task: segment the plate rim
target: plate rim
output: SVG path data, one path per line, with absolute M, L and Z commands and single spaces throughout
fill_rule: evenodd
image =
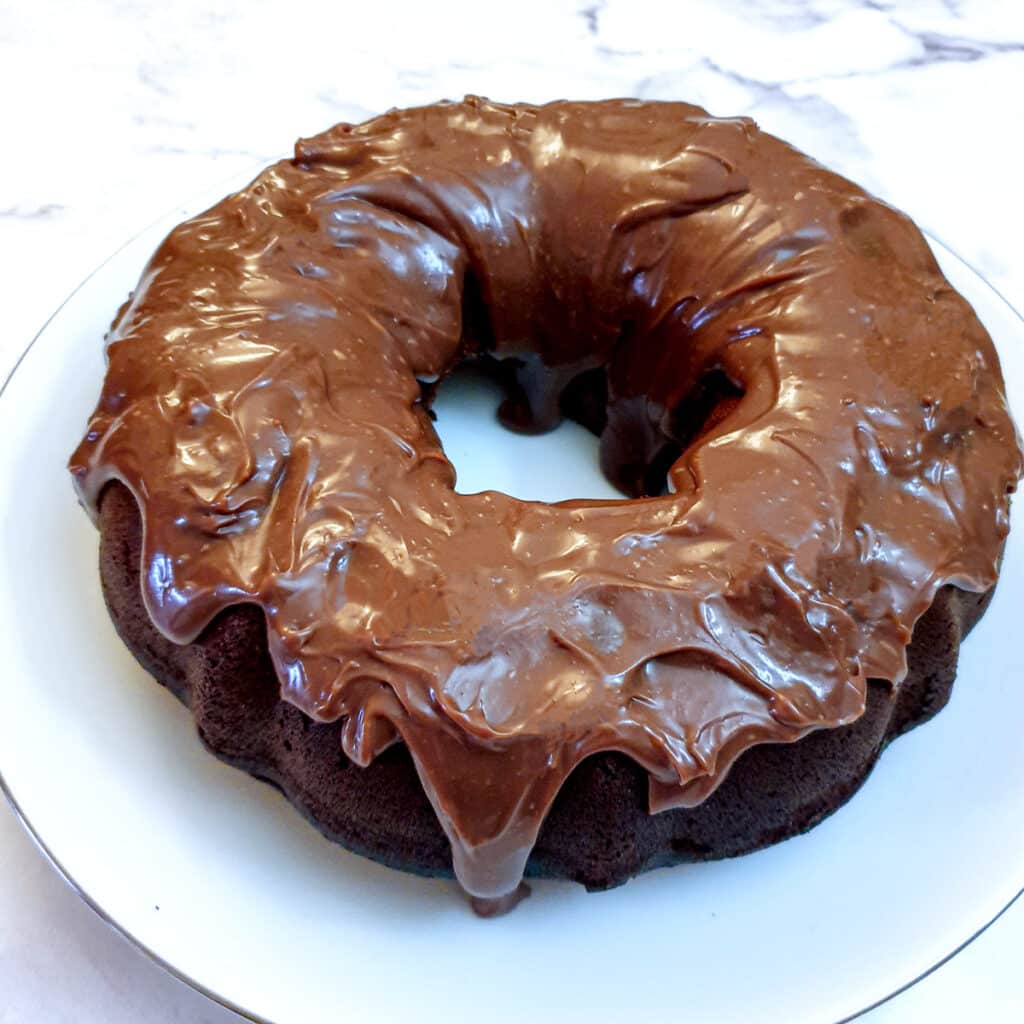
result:
M 49 847 L 21 807 L 6 779 L 0 764 L 0 790 L 12 812 L 35 846 L 65 884 L 97 917 L 149 960 L 173 977 L 218 1005 L 255 1024 L 277 1024 L 271 1020 L 219 993 L 171 963 L 137 937 L 103 908 L 78 882 Z M 145 225 L 115 248 L 82 279 L 51 312 L 16 359 L 0 385 L 0 408 L 8 387 L 31 351 L 63 310 L 91 281 L 121 253 L 148 232 L 180 210 L 186 210 L 221 186 L 242 181 L 244 175 L 258 172 L 266 163 L 261 161 L 251 167 L 235 172 L 174 205 Z M 831 1024 L 847 1024 L 891 1001 L 934 973 L 962 952 L 1001 918 L 1024 896 L 1024 879 L 1017 892 L 990 918 L 944 956 L 891 992 Z M 937 234 L 918 225 L 920 231 L 930 243 L 936 244 L 980 281 L 1024 328 L 1024 315 L 970 262 L 964 258 Z

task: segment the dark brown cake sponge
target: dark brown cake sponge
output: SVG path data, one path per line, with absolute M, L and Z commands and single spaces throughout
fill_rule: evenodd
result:
M 975 595 L 946 585 L 916 626 L 908 652 L 909 674 L 893 696 L 889 683 L 870 680 L 865 714 L 850 726 L 816 732 L 793 744 L 762 745 L 745 752 L 718 789 L 699 807 L 648 814 L 646 772 L 626 756 L 610 753 L 591 756 L 568 778 L 545 821 L 527 867 L 527 876 L 572 879 L 591 889 L 610 888 L 647 869 L 675 863 L 715 859 L 746 853 L 807 830 L 846 801 L 863 782 L 887 742 L 935 714 L 950 698 L 961 640 L 980 617 L 993 591 Z M 394 745 L 365 769 L 351 763 L 341 749 L 340 723 L 318 724 L 280 698 L 278 682 L 267 650 L 264 616 L 256 606 L 239 606 L 219 615 L 196 642 L 181 647 L 158 633 L 143 606 L 140 583 L 141 522 L 134 497 L 119 483 L 106 487 L 100 505 L 100 568 L 104 595 L 117 631 L 143 667 L 191 708 L 203 743 L 218 757 L 276 785 L 324 835 L 355 852 L 393 867 L 422 874 L 452 876 L 450 845 L 421 787 L 407 749 Z

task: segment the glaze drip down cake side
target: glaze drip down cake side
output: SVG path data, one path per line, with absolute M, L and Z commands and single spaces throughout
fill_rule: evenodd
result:
M 113 325 L 102 398 L 70 465 L 80 497 L 99 524 L 101 582 L 117 631 L 145 668 L 192 707 L 202 740 L 220 757 L 276 784 L 324 834 L 357 852 L 411 872 L 455 875 L 483 912 L 510 905 L 524 876 L 564 878 L 605 889 L 653 866 L 743 854 L 808 828 L 851 796 L 890 739 L 940 709 L 949 697 L 962 638 L 982 613 L 995 583 L 1021 458 L 992 342 L 909 219 L 742 118 L 717 120 L 693 105 L 625 100 L 512 107 L 470 97 L 332 128 L 166 238 Z M 599 435 L 602 468 L 624 499 L 531 503 L 494 491 L 460 495 L 430 418 L 437 383 L 469 359 L 497 377 L 507 394 L 499 413 L 511 430 L 546 431 L 568 415 Z

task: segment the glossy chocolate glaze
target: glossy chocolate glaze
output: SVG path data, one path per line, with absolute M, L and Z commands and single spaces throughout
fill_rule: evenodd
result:
M 102 398 L 71 466 L 81 498 L 94 513 L 103 484 L 117 478 L 137 497 L 145 527 L 143 597 L 155 624 L 173 641 L 190 643 L 222 608 L 247 601 L 262 607 L 283 695 L 316 720 L 344 720 L 343 749 L 361 765 L 401 738 L 452 844 L 456 874 L 470 895 L 488 900 L 513 893 L 546 810 L 571 769 L 594 751 L 622 750 L 649 771 L 651 812 L 704 800 L 744 749 L 851 722 L 863 712 L 867 677 L 901 681 L 911 628 L 943 583 L 980 591 L 993 585 L 1021 460 L 991 339 L 939 270 L 910 220 L 743 119 L 714 119 L 692 105 L 622 101 L 510 107 L 470 98 L 332 128 L 166 238 L 114 324 Z M 460 495 L 427 413 L 432 384 L 469 355 L 500 362 L 511 389 L 502 416 L 519 429 L 548 429 L 566 409 L 600 433 L 604 471 L 636 500 L 531 503 L 494 492 Z

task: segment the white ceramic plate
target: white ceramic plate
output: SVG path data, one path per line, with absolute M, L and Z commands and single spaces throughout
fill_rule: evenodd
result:
M 997 597 L 965 647 L 952 702 L 937 719 L 896 742 L 857 797 L 809 834 L 736 861 L 656 871 L 600 896 L 565 883 L 535 883 L 534 896 L 508 917 L 485 922 L 472 917 L 451 883 L 409 877 L 353 856 L 323 840 L 276 792 L 221 764 L 201 748 L 187 712 L 139 668 L 117 639 L 99 595 L 95 531 L 76 504 L 64 465 L 96 399 L 103 372 L 102 334 L 151 252 L 172 223 L 216 200 L 221 189 L 151 227 L 101 267 L 50 320 L 24 357 L 0 398 L 0 618 L 5 656 L 0 751 L 4 788 L 53 862 L 90 903 L 145 950 L 205 992 L 253 1016 L 279 1022 L 394 1020 L 587 1020 L 815 1022 L 842 1020 L 894 993 L 943 959 L 992 920 L 1024 886 L 1024 689 L 1019 678 L 1018 611 L 1024 601 L 1024 530 L 1011 535 Z M 552 439 L 521 439 L 488 422 L 494 398 L 464 387 L 445 396 L 439 425 L 466 492 L 486 484 L 540 499 L 612 493 L 596 469 L 590 436 L 570 423 Z M 972 301 L 996 340 L 1020 420 L 1024 395 L 1024 323 L 962 261 L 935 246 L 949 279 Z M 541 480 L 523 470 L 522 450 L 541 451 L 552 461 Z

